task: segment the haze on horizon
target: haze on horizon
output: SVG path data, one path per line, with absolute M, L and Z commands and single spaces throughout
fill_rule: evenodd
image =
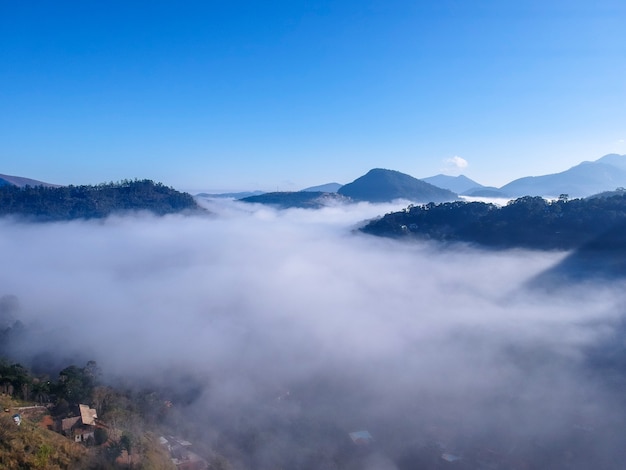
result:
M 484 185 L 499 186 L 521 176 L 553 173 L 609 153 L 626 154 L 626 126 L 620 104 L 626 101 L 623 31 L 626 9 L 622 1 L 484 2 L 468 4 L 449 0 L 416 2 L 379 0 L 331 2 L 256 1 L 124 2 L 116 0 L 104 3 L 48 2 L 4 2 L 0 9 L 0 172 L 58 184 L 93 184 L 130 178 L 148 178 L 184 190 L 291 190 L 334 181 L 346 183 L 376 167 L 393 169 L 421 178 L 442 172 L 463 173 Z
M 619 331 L 623 307 L 623 285 L 609 283 L 571 286 L 550 296 L 525 289 L 526 282 L 564 257 L 564 253 L 513 250 L 493 252 L 458 245 L 448 246 L 422 242 L 405 243 L 352 232 L 361 221 L 392 209 L 391 205 L 356 204 L 313 210 L 277 210 L 233 201 L 207 201 L 212 216 L 113 216 L 105 220 L 39 224 L 0 220 L 5 269 L 0 272 L 1 294 L 17 295 L 21 305 L 20 320 L 33 330 L 27 342 L 13 346 L 20 357 L 64 361 L 96 360 L 108 379 L 140 387 L 147 384 L 196 390 L 192 402 L 174 404 L 188 410 L 187 431 L 217 447 L 228 433 L 260 432 L 264 439 L 234 462 L 236 468 L 275 468 L 295 459 L 324 459 L 350 430 L 368 429 L 378 439 L 380 452 L 368 468 L 394 468 L 411 450 L 435 438 L 458 452 L 480 445 L 519 452 L 554 452 L 554 468 L 586 468 L 590 461 L 604 468 L 624 457 L 621 441 L 624 412 L 619 383 L 589 367 L 594 349 L 609 343 Z M 576 432 L 586 435 L 579 451 L 583 458 L 573 467 L 558 449 L 567 448 Z M 288 430 L 296 422 L 316 439 L 306 445 Z M 294 399 L 280 406 L 276 399 L 288 390 Z

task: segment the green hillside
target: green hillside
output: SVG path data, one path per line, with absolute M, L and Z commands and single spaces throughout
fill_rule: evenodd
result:
M 18 427 L 12 419 L 13 412 L 19 404 L 8 397 L 3 396 L 0 400 L 4 411 L 0 415 L 0 468 L 8 470 L 37 469 L 76 469 L 87 468 L 89 461 L 89 454 L 86 448 L 50 430 L 43 428 L 30 419 L 24 418 Z
M 607 198 L 577 199 L 569 200 L 564 196 L 558 200 L 551 202 L 539 197 L 525 197 L 512 201 L 503 207 L 479 202 L 457 202 L 411 206 L 401 211 L 387 214 L 382 218 L 372 221 L 362 228 L 363 232 L 380 236 L 416 238 L 450 242 L 464 242 L 498 248 L 523 247 L 537 249 L 571 249 L 579 246 L 626 220 L 626 197 L 619 195 Z
M 102 218 L 118 212 L 139 211 L 147 211 L 160 215 L 201 209 L 190 194 L 180 192 L 150 180 L 127 180 L 121 182 L 95 185 L 53 187 L 35 186 L 0 186 L 0 216 L 15 215 L 38 221 L 49 221 L 79 219 Z

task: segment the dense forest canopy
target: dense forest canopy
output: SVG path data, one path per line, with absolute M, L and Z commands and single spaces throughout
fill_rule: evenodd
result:
M 158 215 L 162 215 L 184 211 L 200 209 L 191 195 L 177 191 L 162 184 L 147 179 L 142 180 L 126 180 L 116 183 L 105 183 L 97 185 L 66 186 L 58 187 L 30 186 L 21 187 L 13 186 L 0 186 L 0 216 L 11 215 L 18 215 L 41 221 L 53 221 L 77 219 L 102 218 L 117 212 L 146 210 Z
M 621 221 L 626 220 L 626 197 L 623 193 L 611 197 L 568 200 L 566 194 L 552 202 L 539 197 L 526 196 L 515 200 L 502 207 L 482 202 L 454 202 L 407 207 L 403 211 L 391 213 L 366 225 L 361 230 L 372 235 L 399 237 L 413 237 L 446 241 L 468 242 L 496 248 L 520 247 L 540 249 L 572 249 L 605 232 Z

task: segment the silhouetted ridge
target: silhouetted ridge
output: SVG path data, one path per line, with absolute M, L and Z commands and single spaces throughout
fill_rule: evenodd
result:
M 366 225 L 362 230 L 373 235 L 399 237 L 412 237 L 445 241 L 469 242 L 491 247 L 523 247 L 539 249 L 572 249 L 580 246 L 621 223 L 626 223 L 626 196 L 620 195 L 607 198 L 579 199 L 569 200 L 565 198 L 550 202 L 540 197 L 522 197 L 502 207 L 478 202 L 458 202 L 412 206 L 402 211 L 391 213 Z
M 450 191 L 437 187 L 406 174 L 397 171 L 384 169 L 372 169 L 368 173 L 341 187 L 338 193 L 357 201 L 380 202 L 386 202 L 398 199 L 405 199 L 418 202 L 440 202 L 458 199 L 457 195 Z

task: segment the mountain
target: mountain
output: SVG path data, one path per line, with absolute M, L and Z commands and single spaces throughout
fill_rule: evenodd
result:
M 22 177 L 0 174 L 0 186 L 15 186 L 19 187 L 30 186 L 59 187 L 60 185 L 51 184 L 32 179 Z
M 242 192 L 222 193 L 202 193 L 196 194 L 197 197 L 210 198 L 227 198 L 240 199 L 252 196 L 257 196 L 265 193 L 262 191 L 246 191 Z
M 439 188 L 419 179 L 397 171 L 385 169 L 372 169 L 366 174 L 343 186 L 338 191 L 337 193 L 357 201 L 380 202 L 386 202 L 398 199 L 405 199 L 417 202 L 438 202 L 458 200 L 457 194 L 445 189 Z
M 555 197 L 561 194 L 567 194 L 571 197 L 583 197 L 620 187 L 626 186 L 626 155 L 609 154 L 593 162 L 583 162 L 563 172 L 535 177 L 526 177 L 515 180 L 499 189 L 511 197 L 518 197 L 526 195 L 551 196 Z
M 309 187 L 301 190 L 303 192 L 324 192 L 333 193 L 338 191 L 338 189 L 344 185 L 334 182 L 321 185 Z
M 438 175 L 421 179 L 421 180 L 438 187 L 449 190 L 455 193 L 460 194 L 470 190 L 483 188 L 484 186 L 463 175 L 456 176 L 452 176 L 441 174 Z
M 612 154 L 608 154 L 595 161 L 598 163 L 602 163 L 611 165 L 626 171 L 626 155 Z
M 475 197 L 494 198 L 509 198 L 509 196 L 499 189 L 494 187 L 482 186 L 484 187 L 470 189 L 462 193 L 463 196 Z
M 252 196 L 240 199 L 240 202 L 265 204 L 275 206 L 282 209 L 291 208 L 319 208 L 340 203 L 352 202 L 349 198 L 336 193 L 326 192 L 299 191 L 297 192 L 272 192 L 256 196 Z

